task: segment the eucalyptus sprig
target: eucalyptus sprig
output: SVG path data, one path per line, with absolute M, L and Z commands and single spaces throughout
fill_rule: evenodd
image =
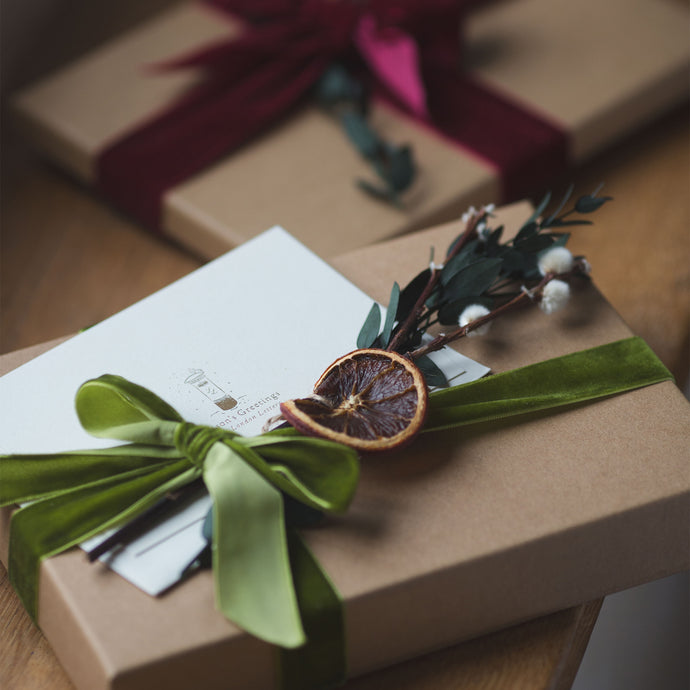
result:
M 398 207 L 402 207 L 402 196 L 415 180 L 417 169 L 411 147 L 406 144 L 396 144 L 385 139 L 371 126 L 368 116 L 369 105 L 369 95 L 362 82 L 356 78 L 340 64 L 334 64 L 325 71 L 315 88 L 315 97 L 321 107 L 339 121 L 345 134 L 350 142 L 371 166 L 379 179 L 378 184 L 364 179 L 357 179 L 356 185 L 369 195 Z
M 448 385 L 444 375 L 426 355 L 464 336 L 482 333 L 494 319 L 511 310 L 531 302 L 538 303 L 545 312 L 551 313 L 564 304 L 569 295 L 568 280 L 574 276 L 588 277 L 589 265 L 584 257 L 574 257 L 566 247 L 570 234 L 564 228 L 593 223 L 582 216 L 595 212 L 612 197 L 598 196 L 601 187 L 577 200 L 566 209 L 573 192 L 572 184 L 554 211 L 544 216 L 551 201 L 551 193 L 547 193 L 513 238 L 502 243 L 503 226 L 492 227 L 493 204 L 477 210 L 472 207 L 463 217 L 465 228 L 451 243 L 442 264 L 435 264 L 433 248 L 429 265 L 401 289 L 396 281 L 391 291 L 386 319 L 381 329 L 381 313 L 377 304 L 373 305 L 358 336 L 358 348 L 376 347 L 404 354 L 414 359 L 424 374 L 428 384 L 436 386 Z M 451 331 L 423 344 L 427 330 L 434 324 L 455 327 Z

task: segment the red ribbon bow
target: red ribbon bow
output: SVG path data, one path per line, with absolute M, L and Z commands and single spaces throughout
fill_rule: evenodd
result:
M 503 178 L 503 201 L 523 195 L 565 167 L 567 145 L 563 132 L 474 81 L 460 70 L 460 29 L 463 16 L 477 0 L 372 0 L 362 3 L 339 0 L 205 0 L 211 7 L 241 19 L 246 27 L 239 37 L 226 40 L 164 64 L 163 69 L 202 68 L 206 78 L 166 111 L 103 151 L 98 160 L 98 185 L 116 205 L 154 229 L 159 227 L 161 201 L 165 192 L 259 134 L 299 104 L 334 60 L 374 75 L 380 91 L 420 119 L 428 120 L 441 132 L 496 167 Z

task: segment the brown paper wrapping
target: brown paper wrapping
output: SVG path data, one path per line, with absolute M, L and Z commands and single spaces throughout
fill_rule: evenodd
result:
M 469 638 L 676 572 L 689 566 L 690 477 L 687 450 L 690 445 L 690 407 L 674 384 L 667 382 L 569 410 L 420 437 L 410 448 L 390 456 L 363 459 L 361 484 L 348 514 L 308 533 L 308 541 L 345 599 L 350 674 L 356 675 Z M 192 685 L 210 690 L 231 687 L 268 690 L 274 681 L 273 649 L 237 629 L 214 610 L 211 575 L 206 571 L 160 598 L 150 598 L 101 565 L 88 565 L 81 551 L 73 550 L 42 564 L 39 623 L 77 687 L 85 690 L 186 689 Z M 499 372 L 629 336 L 631 332 L 593 285 L 577 289 L 567 309 L 549 317 L 534 308 L 498 320 L 487 337 L 463 339 L 460 350 Z M 441 254 L 460 228 L 450 224 L 343 255 L 331 263 L 375 298 L 385 300 L 393 279 L 404 284 L 428 258 L 431 245 Z M 528 210 L 523 204 L 501 213 L 508 226 L 515 226 Z M 34 350 L 0 358 L 4 371 L 37 354 Z M 3 559 L 6 555 L 8 514 L 4 510 L 2 532 Z
M 451 219 L 468 205 L 499 201 L 500 186 L 495 169 L 469 152 L 454 145 L 380 103 L 373 108 L 372 123 L 392 141 L 412 143 L 421 170 L 418 182 L 407 195 L 402 211 L 367 197 L 352 184 L 359 177 L 373 179 L 371 171 L 345 139 L 337 124 L 313 107 L 304 109 L 233 155 L 169 192 L 164 199 L 164 228 L 169 235 L 201 256 L 213 257 L 279 222 L 320 256 L 328 257 L 400 234 Z M 573 160 L 579 162 L 687 97 L 690 45 L 687 40 L 687 8 L 664 0 L 581 0 L 517 0 L 492 4 L 472 15 L 466 26 L 467 50 L 464 60 L 474 77 L 560 126 L 570 136 Z M 176 55 L 237 30 L 231 23 L 194 3 L 184 3 L 90 54 L 18 95 L 17 110 L 36 144 L 80 180 L 91 183 L 95 157 L 105 145 L 164 106 L 194 78 L 187 74 L 153 75 L 142 66 Z

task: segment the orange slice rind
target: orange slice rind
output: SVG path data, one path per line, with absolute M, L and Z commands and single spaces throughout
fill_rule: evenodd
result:
M 340 358 L 330 365 L 315 384 L 313 396 L 280 403 L 282 416 L 298 430 L 306 435 L 317 436 L 345 444 L 363 452 L 378 452 L 400 447 L 410 442 L 422 428 L 426 415 L 428 400 L 428 391 L 422 374 L 412 361 L 396 353 L 372 348 L 356 350 Z

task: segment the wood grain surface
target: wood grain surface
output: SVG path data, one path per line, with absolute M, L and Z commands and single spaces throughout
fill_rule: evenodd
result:
M 0 354 L 68 334 L 101 320 L 198 267 L 202 262 L 165 240 L 147 234 L 37 157 L 13 130 L 6 117 L 2 135 L 2 174 L 0 306 Z M 645 338 L 683 385 L 688 377 L 690 333 L 690 140 L 689 113 L 686 105 L 598 157 L 563 180 L 553 181 L 556 190 L 572 179 L 580 192 L 589 192 L 601 182 L 616 201 L 597 212 L 595 227 L 575 230 L 570 246 L 590 259 L 596 283 L 635 332 Z M 347 683 L 350 690 L 385 688 L 409 690 L 570 688 L 601 603 L 593 602 L 505 630 Z M 13 88 L 86 49 L 170 2 L 128 2 L 98 4 L 98 13 L 86 2 L 70 3 L 70 9 L 56 16 L 38 52 L 5 80 Z M 40 632 L 24 613 L 0 566 L 0 687 L 9 690 L 66 690 L 73 687 Z M 73 13 L 86 9 L 86 19 L 75 25 Z

